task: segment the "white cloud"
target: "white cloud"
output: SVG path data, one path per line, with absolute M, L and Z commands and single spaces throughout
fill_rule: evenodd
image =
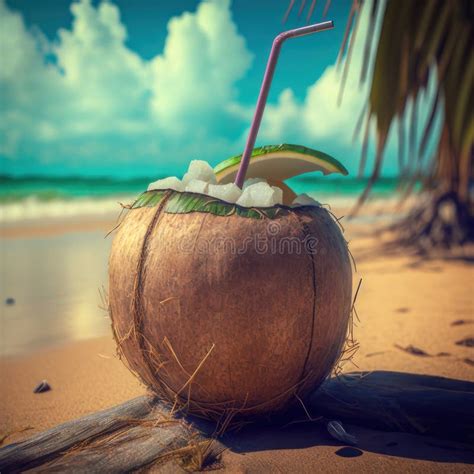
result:
M 280 93 L 277 103 L 268 105 L 260 134 L 260 140 L 271 142 L 280 141 L 291 141 L 311 143 L 323 140 L 335 139 L 344 144 L 350 144 L 352 140 L 352 132 L 365 100 L 364 92 L 352 84 L 353 77 L 349 78 L 343 104 L 339 107 L 337 101 L 340 85 L 340 75 L 335 66 L 330 66 L 316 82 L 308 88 L 304 101 L 299 101 L 290 87 Z
M 119 8 L 110 3 L 100 3 L 96 9 L 86 0 L 81 2 L 72 4 L 71 9 L 74 19 L 71 31 L 63 29 L 59 31 L 59 42 L 54 48 L 59 68 L 63 72 L 61 85 L 68 97 L 67 106 L 74 119 L 66 124 L 70 133 L 82 135 L 87 133 L 110 132 L 130 132 L 143 129 L 143 122 L 146 118 L 143 113 L 146 109 L 149 80 L 145 63 L 140 57 L 125 46 L 126 31 L 120 20 Z
M 153 60 L 151 66 L 153 77 L 153 92 L 152 109 L 159 121 L 161 128 L 180 134 L 188 133 L 190 128 L 197 129 L 193 132 L 207 135 L 206 128 L 210 125 L 200 119 L 204 117 L 211 117 L 215 128 L 228 114 L 228 106 L 235 98 L 235 84 L 245 73 L 249 67 L 252 58 L 246 47 L 243 37 L 239 35 L 231 18 L 229 0 L 222 0 L 210 2 L 201 2 L 195 14 L 186 13 L 169 21 L 168 34 L 163 54 Z
M 133 155 L 138 163 L 153 163 L 164 170 L 169 163 L 169 157 L 184 163 L 198 151 L 205 157 L 219 156 L 231 146 L 228 136 L 241 134 L 242 119 L 237 112 L 235 82 L 245 74 L 251 62 L 251 56 L 231 17 L 229 0 L 203 0 L 194 13 L 185 13 L 169 21 L 164 52 L 147 62 L 126 46 L 127 31 L 121 21 L 119 9 L 111 2 L 103 2 L 94 7 L 89 0 L 81 0 L 71 5 L 73 20 L 71 29 L 60 29 L 57 42 L 51 43 L 42 35 L 27 29 L 21 15 L 12 11 L 0 0 L 0 48 L 2 60 L 0 71 L 1 110 L 3 118 L 0 125 L 0 155 L 12 160 L 10 164 L 70 162 L 82 166 L 127 161 Z M 55 59 L 47 61 L 44 49 Z M 177 135 L 186 136 L 185 143 Z
M 49 98 L 51 90 L 57 90 L 58 98 L 62 99 L 61 92 L 58 88 L 59 82 L 59 77 L 56 70 L 50 65 L 45 64 L 44 59 L 39 49 L 39 41 L 33 34 L 27 31 L 20 15 L 11 12 L 1 0 L 0 5 L 0 53 L 1 57 L 0 78 L 0 91 L 2 115 L 2 119 L 0 123 L 1 143 L 0 152 L 9 156 L 13 156 L 20 145 L 26 137 L 40 138 L 44 136 L 48 137 L 53 133 L 51 125 L 44 111 L 50 107 Z

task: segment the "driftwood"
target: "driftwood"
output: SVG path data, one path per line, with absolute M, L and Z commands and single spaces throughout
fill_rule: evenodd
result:
M 406 432 L 468 442 L 474 444 L 474 383 L 432 376 L 384 371 L 376 371 L 368 373 L 355 373 L 328 380 L 321 388 L 314 393 L 309 404 L 315 412 L 333 419 L 339 419 L 345 422 L 382 430 Z
M 33 468 L 37 471 L 62 472 L 69 470 L 76 472 L 129 472 L 147 465 L 175 450 L 189 446 L 191 439 L 197 442 L 204 436 L 211 437 L 213 433 L 213 426 L 201 420 L 195 420 L 192 424 L 179 417 L 172 417 L 168 405 L 162 404 L 157 398 L 150 396 L 141 396 L 125 403 L 60 425 L 36 435 L 25 441 L 7 446 L 0 450 L 0 472 L 19 472 Z
M 37 471 L 112 472 L 128 472 L 150 466 L 177 453 L 200 457 L 197 468 L 202 464 L 203 455 L 214 435 L 214 426 L 202 420 L 172 416 L 169 408 L 155 397 L 143 396 L 114 407 L 58 426 L 22 442 L 13 444 L 0 449 L 0 472 L 17 472 L 33 468 Z M 463 441 L 474 445 L 474 383 L 429 376 L 380 371 L 369 373 L 356 373 L 328 380 L 313 395 L 304 407 L 313 415 L 382 430 L 409 432 Z

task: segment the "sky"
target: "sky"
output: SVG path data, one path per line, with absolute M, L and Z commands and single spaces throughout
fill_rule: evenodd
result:
M 191 159 L 205 159 L 213 165 L 243 151 L 272 39 L 282 30 L 305 25 L 305 13 L 298 19 L 298 1 L 287 22 L 282 23 L 288 0 L 214 0 L 162 2 L 148 0 L 80 1 L 58 0 L 0 0 L 0 112 L 0 162 L 3 174 L 23 175 L 28 174 L 108 176 L 120 177 L 182 175 Z M 353 140 L 353 130 L 367 94 L 367 85 L 359 87 L 359 72 L 365 37 L 360 33 L 356 39 L 342 106 L 337 105 L 341 71 L 335 65 L 350 7 L 350 0 L 334 0 L 326 18 L 334 20 L 336 29 L 288 41 L 283 48 L 269 97 L 257 144 L 298 143 L 336 156 L 355 177 L 360 155 L 360 139 Z M 389 144 L 384 175 L 396 175 L 396 147 Z M 320 21 L 325 2 L 319 1 L 313 16 L 314 21 Z M 368 8 L 364 7 L 361 19 L 362 33 L 368 20 Z

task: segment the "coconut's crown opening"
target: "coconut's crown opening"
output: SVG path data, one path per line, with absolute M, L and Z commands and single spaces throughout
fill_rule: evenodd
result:
M 189 164 L 188 170 L 181 179 L 175 176 L 160 179 L 148 185 L 148 191 L 162 191 L 170 189 L 179 192 L 184 192 L 212 197 L 225 203 L 234 203 L 243 208 L 271 208 L 280 205 L 286 208 L 289 204 L 299 206 L 314 206 L 320 204 L 307 195 L 298 195 L 284 182 L 288 178 L 308 172 L 320 171 L 324 174 L 336 173 L 347 174 L 347 170 L 334 158 L 322 152 L 298 145 L 282 144 L 262 147 L 254 149 L 247 172 L 247 178 L 242 187 L 235 185 L 235 178 L 240 165 L 241 155 L 230 158 L 213 168 L 207 162 L 200 160 L 192 160 Z
M 308 205 L 288 206 L 281 204 L 269 207 L 244 207 L 237 204 L 228 202 L 218 198 L 202 194 L 196 193 L 178 191 L 171 189 L 153 190 L 142 193 L 133 204 L 131 208 L 134 209 L 145 207 L 156 207 L 165 199 L 163 211 L 168 213 L 177 214 L 184 214 L 194 212 L 200 212 L 209 213 L 220 216 L 228 216 L 236 214 L 242 217 L 255 218 L 255 219 L 268 218 L 273 219 L 285 214 L 301 211 L 308 212 L 321 206 L 313 204 Z

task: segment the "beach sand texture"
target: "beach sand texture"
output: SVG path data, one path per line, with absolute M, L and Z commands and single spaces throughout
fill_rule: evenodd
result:
M 99 308 L 98 286 L 106 282 L 106 265 L 109 242 L 102 239 L 104 232 L 113 223 L 104 221 L 77 226 L 65 223 L 40 234 L 35 227 L 6 229 L 1 241 L 7 255 L 16 255 L 16 269 L 6 283 L 9 293 L 18 299 L 17 304 L 2 310 L 2 345 L 0 397 L 1 440 L 4 445 L 60 423 L 122 402 L 146 391 L 116 357 L 108 322 Z M 358 271 L 354 276 L 354 284 L 363 279 L 356 305 L 360 321 L 355 321 L 354 334 L 361 346 L 353 360 L 344 367 L 344 371 L 365 370 L 389 370 L 434 375 L 474 381 L 474 348 L 457 343 L 474 336 L 474 265 L 469 259 L 421 260 L 403 254 L 386 255 L 375 252 L 376 239 L 347 228 Z M 279 430 L 253 429 L 244 436 L 237 437 L 221 459 L 228 472 L 474 472 L 474 453 L 449 443 L 406 434 L 381 432 L 355 427 L 349 427 L 359 438 L 361 451 L 354 458 L 328 437 L 323 427 L 314 422 Z M 24 352 L 28 341 L 14 333 L 31 331 L 43 334 L 48 345 L 54 342 L 55 316 L 48 322 L 48 308 L 53 308 L 69 320 L 76 318 L 75 329 L 82 336 L 67 338 L 67 331 L 61 330 L 62 345 L 51 348 L 39 348 L 40 342 L 32 344 L 34 352 Z M 34 249 L 29 254 L 42 253 L 45 238 L 56 240 L 50 251 L 48 268 L 44 270 L 21 256 L 20 247 Z M 53 390 L 40 394 L 32 394 L 33 387 L 46 378 Z M 31 311 L 40 322 L 33 329 L 28 318 L 22 320 L 22 311 Z M 22 276 L 28 266 L 36 271 L 29 281 Z M 32 288 L 42 280 L 40 290 L 27 292 L 24 288 Z M 426 354 L 414 355 L 409 347 L 421 349 Z M 11 321 L 16 309 L 18 321 Z M 58 299 L 54 306 L 47 298 Z M 105 336 L 91 339 L 97 333 Z

